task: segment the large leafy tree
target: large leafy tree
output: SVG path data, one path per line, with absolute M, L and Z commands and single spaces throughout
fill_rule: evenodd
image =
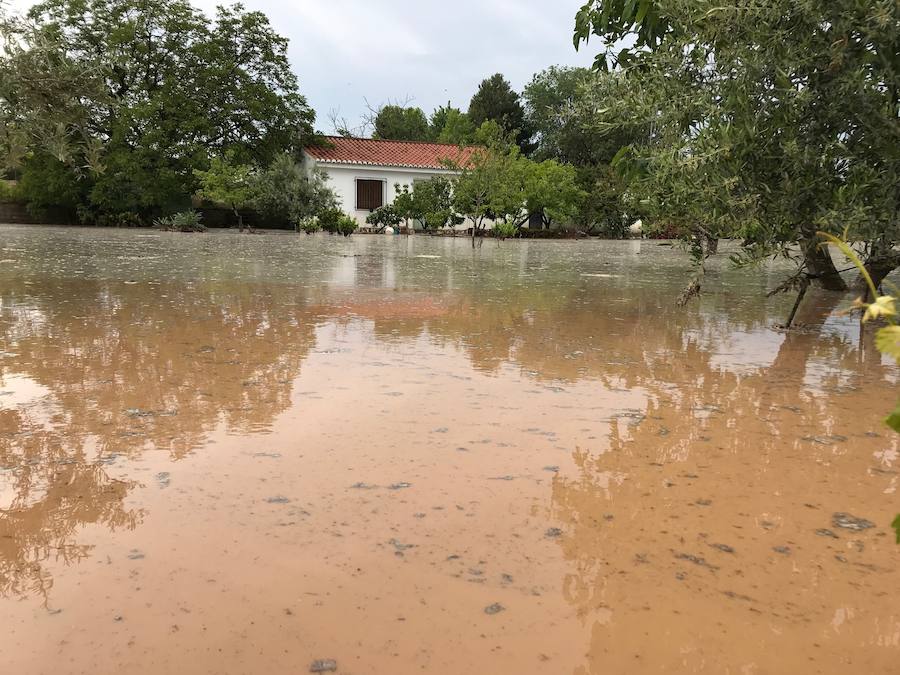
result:
M 621 148 L 645 133 L 638 125 L 622 126 L 613 129 L 597 127 L 596 120 L 597 104 L 606 93 L 617 94 L 617 81 L 622 75 L 581 68 L 553 66 L 535 75 L 523 91 L 523 98 L 529 127 L 535 131 L 536 149 L 534 155 L 537 159 L 552 159 L 576 166 L 578 187 L 588 194 L 580 203 L 579 213 L 575 217 L 579 224 L 609 237 L 623 237 L 629 223 L 640 215 L 640 209 L 624 202 L 625 187 L 621 178 L 610 168 L 610 164 Z
M 286 59 L 287 41 L 272 30 L 264 14 L 245 11 L 241 4 L 220 8 L 212 21 L 184 0 L 46 0 L 32 7 L 25 19 L 5 19 L 2 26 L 7 43 L 17 45 L 0 59 L 0 116 L 14 143 L 7 143 L 7 155 L 25 139 L 25 158 L 47 152 L 65 164 L 87 185 L 82 211 L 91 220 L 104 213 L 131 212 L 147 216 L 185 202 L 197 186 L 194 170 L 206 168 L 209 157 L 231 154 L 240 161 L 266 166 L 279 151 L 299 148 L 314 119 Z M 48 108 L 54 113 L 44 120 Z
M 821 247 L 815 231 L 846 232 L 859 245 L 868 269 L 877 283 L 900 263 L 897 250 L 900 165 L 900 126 L 898 122 L 898 88 L 900 73 L 900 6 L 893 0 L 769 0 L 723 4 L 709 0 L 591 0 L 576 16 L 576 45 L 597 34 L 609 47 L 598 57 L 598 66 L 622 68 L 625 73 L 617 92 L 593 103 L 596 129 L 615 129 L 637 122 L 650 124 L 649 132 L 616 158 L 631 180 L 630 191 L 647 205 L 658 221 L 670 222 L 688 238 L 728 236 L 743 240 L 743 260 L 754 260 L 773 253 L 796 258 L 799 271 L 792 284 L 804 286 L 809 280 L 836 291 L 846 287 L 827 251 Z
M 373 138 L 385 140 L 424 141 L 429 140 L 430 134 L 429 122 L 424 112 L 419 107 L 406 107 L 399 105 L 392 104 L 383 106 L 378 110 L 374 118 L 374 127 Z
M 527 154 L 533 149 L 531 141 L 532 132 L 528 127 L 520 98 L 502 74 L 498 73 L 482 81 L 470 102 L 468 116 L 474 127 L 478 128 L 488 121 L 496 122 L 507 134 L 513 134 L 517 143 L 522 151 Z

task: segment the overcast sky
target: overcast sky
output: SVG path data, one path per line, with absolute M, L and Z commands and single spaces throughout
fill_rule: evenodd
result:
M 572 44 L 574 17 L 583 0 L 299 0 L 243 0 L 246 8 L 266 12 L 276 31 L 290 39 L 290 59 L 304 93 L 317 113 L 317 128 L 330 133 L 329 110 L 337 110 L 355 125 L 366 110 L 365 99 L 374 106 L 392 101 L 409 99 L 427 112 L 448 101 L 465 110 L 480 81 L 495 72 L 503 73 L 518 92 L 537 72 L 553 64 L 590 65 L 599 45 L 593 44 L 576 52 Z M 210 14 L 222 0 L 192 0 L 194 4 Z M 28 0 L 12 0 L 12 6 L 21 9 L 35 3 Z

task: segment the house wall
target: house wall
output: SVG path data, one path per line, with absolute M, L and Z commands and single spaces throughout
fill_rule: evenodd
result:
M 306 161 L 308 169 L 315 167 L 323 169 L 327 175 L 330 187 L 334 190 L 344 211 L 356 219 L 363 226 L 370 211 L 356 209 L 356 179 L 384 181 L 384 203 L 389 204 L 393 202 L 396 195 L 395 185 L 405 185 L 411 188 L 415 180 L 427 180 L 437 176 L 451 177 L 457 174 L 451 171 L 386 167 L 376 167 L 368 165 L 332 164 L 325 162 L 320 163 L 307 156 Z M 472 226 L 464 224 L 458 227 L 462 229 Z

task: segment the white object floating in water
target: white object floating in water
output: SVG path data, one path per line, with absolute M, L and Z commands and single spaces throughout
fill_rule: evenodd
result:
M 428 259 L 440 259 L 441 257 L 442 256 L 435 255 L 431 255 L 421 254 L 423 255 L 418 255 L 414 256 L 415 258 Z
M 601 273 L 583 273 L 580 275 L 584 277 L 601 278 L 617 278 L 618 275 L 609 274 Z
M 387 226 L 384 230 L 384 234 L 390 235 L 394 235 L 394 230 L 392 226 Z

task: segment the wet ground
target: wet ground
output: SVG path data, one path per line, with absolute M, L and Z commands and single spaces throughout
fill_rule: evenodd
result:
M 466 240 L 390 237 L 188 235 L 134 231 L 0 227 L 0 671 L 6 673 L 282 673 L 397 674 L 840 673 L 896 673 L 900 667 L 900 551 L 888 526 L 898 509 L 898 441 L 880 422 L 897 397 L 897 369 L 882 362 L 851 319 L 803 308 L 808 329 L 787 334 L 773 328 L 790 310 L 791 298 L 764 299 L 785 269 L 733 270 L 724 262 L 713 264 L 703 298 L 681 311 L 673 305 L 689 274 L 685 254 L 653 242 L 488 242 L 474 252 Z

